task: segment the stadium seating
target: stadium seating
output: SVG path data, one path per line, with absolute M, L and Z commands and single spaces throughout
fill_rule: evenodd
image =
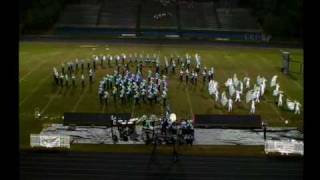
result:
M 221 28 L 224 29 L 238 29 L 244 30 L 255 29 L 259 29 L 255 20 L 250 14 L 248 10 L 249 9 L 239 8 L 234 8 L 230 9 L 226 8 L 218 8 L 217 11 L 218 17 L 221 24 Z
M 220 2 L 216 3 L 211 1 L 203 2 L 195 2 L 191 3 L 185 2 L 180 2 L 179 4 L 171 3 L 163 5 L 157 0 L 78 0 L 66 5 L 56 25 L 58 33 L 71 32 L 81 32 L 85 34 L 89 28 L 91 32 L 110 34 L 118 34 L 125 31 L 132 32 L 138 27 L 142 35 L 161 36 L 170 34 L 174 34 L 180 31 L 180 34 L 189 36 L 194 31 L 199 34 L 208 33 L 203 35 L 203 37 L 249 39 L 244 37 L 250 36 L 253 33 L 260 33 L 260 28 L 257 24 L 254 17 L 250 13 L 248 9 L 236 7 L 234 3 L 230 5 L 226 5 Z M 227 33 L 225 32 L 239 32 L 240 35 Z M 138 7 L 141 2 L 141 9 Z
M 97 22 L 98 14 L 100 6 L 96 4 L 72 4 L 66 6 L 57 23 L 57 26 L 95 26 Z
M 213 2 L 198 2 L 200 3 L 195 3 L 191 6 L 187 4 L 180 4 L 180 14 L 181 28 L 184 29 L 213 29 L 218 28 L 218 23 L 217 18 L 214 12 L 215 9 L 213 5 Z
M 141 16 L 140 14 L 141 20 L 141 28 L 164 29 L 162 28 L 171 29 L 176 29 L 177 27 L 177 18 L 176 7 L 174 4 L 170 4 L 166 6 L 162 6 L 160 2 L 152 1 L 154 0 L 144 1 L 141 11 Z M 168 12 L 171 15 L 163 17 L 157 20 L 153 17 L 156 15 L 162 13 Z
M 124 28 L 135 28 L 137 19 L 138 1 L 127 0 L 115 1 L 110 2 L 107 0 L 102 1 L 101 10 L 98 23 L 99 28 L 100 27 L 105 27 Z

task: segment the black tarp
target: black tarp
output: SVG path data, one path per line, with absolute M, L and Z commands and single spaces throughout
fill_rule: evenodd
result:
M 77 113 L 67 112 L 65 113 L 64 114 L 64 120 L 63 124 L 65 125 L 92 126 L 90 125 L 101 126 L 111 126 L 112 124 L 112 116 L 116 117 L 119 120 L 128 120 L 131 118 L 131 114 L 129 113 L 115 113 L 111 114 L 101 113 Z
M 197 128 L 261 128 L 261 119 L 260 115 L 209 115 L 203 114 L 199 115 L 199 114 L 194 116 L 194 126 Z

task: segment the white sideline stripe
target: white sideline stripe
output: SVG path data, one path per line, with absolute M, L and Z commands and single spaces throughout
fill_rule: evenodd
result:
M 97 48 L 99 46 L 95 45 L 80 45 L 80 48 Z
M 231 39 L 227 38 L 215 38 L 216 40 L 223 41 L 229 41 Z
M 177 35 L 165 35 L 165 37 L 170 38 L 179 38 L 181 36 Z
M 136 34 L 121 34 L 121 36 L 126 37 L 136 37 Z
M 278 109 L 273 106 L 272 104 L 268 103 L 266 103 L 270 106 L 271 106 L 274 111 L 277 111 L 275 112 L 279 115 L 280 119 L 284 119 L 281 115 Z
M 86 88 L 82 94 L 81 94 L 79 99 L 78 99 L 76 103 L 73 107 L 72 112 L 76 112 L 75 111 L 78 107 L 78 106 L 82 100 L 84 96 L 84 93 L 85 95 L 88 90 L 90 85 L 88 84 L 87 83 Z
M 20 107 L 27 99 L 29 99 L 37 90 L 37 88 L 38 90 L 41 84 L 42 86 L 43 82 L 44 82 L 50 78 L 50 76 L 49 76 L 46 78 L 42 79 L 32 91 L 29 95 L 24 98 L 19 104 Z

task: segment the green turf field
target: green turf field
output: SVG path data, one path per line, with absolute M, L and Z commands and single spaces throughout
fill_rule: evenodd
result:
M 234 73 L 237 73 L 239 79 L 243 79 L 244 75 L 248 75 L 251 79 L 251 85 L 256 80 L 256 76 L 260 74 L 270 80 L 273 75 L 277 74 L 279 77 L 280 87 L 290 99 L 297 99 L 302 105 L 303 111 L 303 74 L 295 74 L 288 76 L 284 76 L 280 71 L 282 64 L 280 49 L 276 48 L 263 48 L 220 46 L 194 45 L 163 45 L 141 44 L 98 44 L 95 51 L 90 47 L 83 45 L 93 45 L 95 44 L 75 43 L 31 42 L 20 42 L 19 57 L 19 84 L 20 100 L 19 104 L 20 110 L 20 145 L 23 147 L 29 147 L 29 133 L 39 133 L 45 123 L 57 123 L 62 122 L 61 117 L 64 112 L 128 112 L 135 116 L 139 116 L 145 113 L 149 113 L 162 114 L 163 110 L 162 105 L 140 105 L 136 106 L 132 104 L 122 105 L 118 102 L 117 104 L 113 103 L 112 98 L 107 106 L 100 106 L 98 98 L 98 82 L 107 72 L 113 72 L 113 68 L 108 68 L 102 69 L 98 66 L 95 83 L 91 86 L 71 88 L 61 88 L 54 85 L 52 74 L 52 69 L 55 65 L 59 71 L 61 63 L 70 61 L 76 58 L 90 58 L 94 54 L 111 54 L 113 55 L 123 53 L 127 54 L 136 52 L 147 54 L 159 53 L 161 57 L 165 56 L 169 57 L 172 54 L 178 54 L 183 57 L 187 52 L 194 57 L 195 52 L 201 56 L 203 64 L 209 68 L 214 65 L 215 71 L 215 76 L 221 88 L 228 77 L 232 77 Z M 169 85 L 168 100 L 172 110 L 177 114 L 178 118 L 190 118 L 195 114 L 228 114 L 227 109 L 216 106 L 213 99 L 208 95 L 207 85 L 202 85 L 202 78 L 199 76 L 199 81 L 197 86 L 187 85 L 178 81 L 178 74 L 169 76 L 168 81 Z M 261 115 L 262 119 L 268 122 L 269 126 L 286 126 L 303 128 L 303 115 L 296 115 L 283 109 L 279 109 L 275 104 L 275 100 L 271 95 L 271 91 L 268 85 L 266 93 L 262 102 L 256 105 L 256 113 Z M 243 102 L 235 105 L 231 114 L 248 114 L 250 109 L 250 105 Z M 284 49 L 290 51 L 294 60 L 303 62 L 303 49 Z M 34 119 L 34 110 L 38 106 L 43 115 L 48 117 L 47 119 L 37 120 Z M 285 125 L 284 120 L 289 120 L 289 124 Z M 132 65 L 131 70 L 136 69 Z M 147 67 L 144 70 L 146 75 Z

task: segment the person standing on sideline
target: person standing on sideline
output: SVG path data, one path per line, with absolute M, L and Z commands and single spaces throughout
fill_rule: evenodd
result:
M 267 127 L 266 123 L 262 122 L 263 131 L 264 135 L 264 141 L 266 141 L 266 137 Z

